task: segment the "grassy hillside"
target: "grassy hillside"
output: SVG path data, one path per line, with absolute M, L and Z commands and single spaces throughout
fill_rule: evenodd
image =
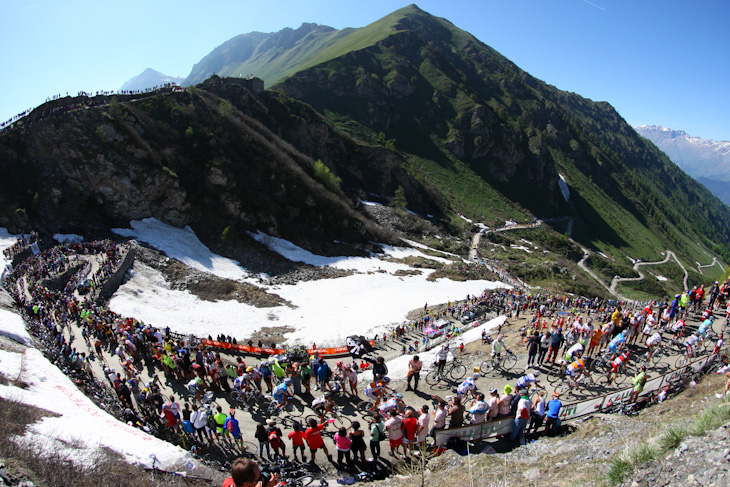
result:
M 666 249 L 674 250 L 687 267 L 706 261 L 708 253 L 729 261 L 730 210 L 704 188 L 685 175 L 651 144 L 647 144 L 608 104 L 592 102 L 572 93 L 562 92 L 528 75 L 495 51 L 448 22 L 411 7 L 384 18 L 397 31 L 380 40 L 365 27 L 361 37 L 373 43 L 296 73 L 273 88 L 307 102 L 345 130 L 370 143 L 388 143 L 403 154 L 406 169 L 416 178 L 435 187 L 449 200 L 452 211 L 486 223 L 509 218 L 521 219 L 571 217 L 575 220 L 573 238 L 588 248 L 602 252 L 619 265 L 627 265 L 632 259 L 659 260 Z M 566 203 L 557 187 L 561 174 L 570 186 L 571 198 Z M 347 45 L 330 45 L 327 53 L 346 51 Z
M 265 34 L 258 32 L 240 35 L 228 41 L 217 48 L 195 65 L 183 85 L 198 84 L 214 74 L 230 77 L 244 77 L 251 74 L 262 79 L 268 86 L 298 71 L 303 70 L 346 54 L 375 44 L 397 30 L 397 21 L 404 15 L 410 12 L 419 11 L 415 4 L 395 12 L 365 27 L 357 29 L 348 28 L 340 30 L 314 24 L 304 24 L 298 29 L 285 29 L 276 33 Z

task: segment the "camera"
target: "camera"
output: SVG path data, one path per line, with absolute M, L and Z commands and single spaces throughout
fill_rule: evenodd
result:
M 266 486 L 271 480 L 273 474 L 271 472 L 267 471 L 261 471 L 259 481 L 260 481 L 262 486 Z

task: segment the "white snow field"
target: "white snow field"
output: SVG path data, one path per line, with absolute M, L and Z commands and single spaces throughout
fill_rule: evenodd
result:
M 82 463 L 85 458 L 94 458 L 88 454 L 103 446 L 120 453 L 130 463 L 151 465 L 150 455 L 155 454 L 165 469 L 190 462 L 193 458 L 182 449 L 149 435 L 142 431 L 119 421 L 98 407 L 60 370 L 46 359 L 37 349 L 29 348 L 23 353 L 3 352 L 0 356 L 0 365 L 10 378 L 15 379 L 18 375 L 29 387 L 24 389 L 10 385 L 0 385 L 0 397 L 17 401 L 56 413 L 57 417 L 47 417 L 29 426 L 29 430 L 23 438 L 17 440 L 32 443 L 38 449 L 67 449 L 74 460 Z
M 341 269 L 353 269 L 355 273 L 347 277 L 301 282 L 294 285 L 262 286 L 292 303 L 293 307 L 283 306 L 260 308 L 234 301 L 206 302 L 187 292 L 170 289 L 159 272 L 138 262 L 134 264 L 130 279 L 120 287 L 110 302 L 110 308 L 119 314 L 135 317 L 156 327 L 168 327 L 175 332 L 200 336 L 226 334 L 241 340 L 265 326 L 288 326 L 292 331 L 286 335 L 288 343 L 310 344 L 315 341 L 319 346 L 342 346 L 347 336 L 354 334 L 369 336 L 383 331 L 390 325 L 403 322 L 409 311 L 423 307 L 425 303 L 435 304 L 464 299 L 468 295 L 477 295 L 488 289 L 507 286 L 500 282 L 481 280 L 458 282 L 447 279 L 427 280 L 432 270 L 422 269 L 419 275 L 395 276 L 397 270 L 414 270 L 405 264 L 372 257 L 324 257 L 315 255 L 285 240 L 259 233 L 252 236 L 288 259 L 319 266 L 329 265 Z M 249 281 L 250 273 L 234 261 L 215 255 L 201 243 L 190 229 L 180 230 L 153 219 L 131 222 L 132 229 L 113 231 L 147 243 L 193 267 L 219 276 Z M 425 255 L 416 248 L 384 247 L 386 255 L 396 258 Z

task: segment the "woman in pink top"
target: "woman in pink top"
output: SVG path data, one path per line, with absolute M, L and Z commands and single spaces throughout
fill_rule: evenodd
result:
M 342 426 L 334 436 L 334 440 L 335 444 L 338 454 L 338 459 L 337 461 L 340 466 L 344 468 L 343 458 L 349 466 L 352 462 L 351 460 L 350 449 L 352 441 L 347 434 L 347 429 Z

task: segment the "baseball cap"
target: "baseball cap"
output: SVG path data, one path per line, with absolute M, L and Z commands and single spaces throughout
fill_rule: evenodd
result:
M 492 394 L 493 394 L 497 393 L 497 389 L 495 388 L 493 388 L 488 391 Z

